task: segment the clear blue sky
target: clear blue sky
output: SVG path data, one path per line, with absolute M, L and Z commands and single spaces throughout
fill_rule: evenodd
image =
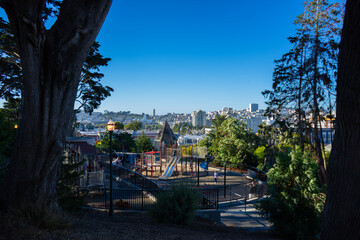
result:
M 102 44 L 100 50 L 103 55 L 112 59 L 108 67 L 101 70 L 105 75 L 102 83 L 114 88 L 112 95 L 102 103 L 98 111 L 130 111 L 136 113 L 151 113 L 154 107 L 157 114 L 164 114 L 169 112 L 188 113 L 199 109 L 208 111 L 231 107 L 241 109 L 248 107 L 248 103 L 259 103 L 261 109 L 265 107 L 262 91 L 271 88 L 274 60 L 279 58 L 291 47 L 286 38 L 295 33 L 294 19 L 303 11 L 303 0 L 261 0 L 257 1 L 241 0 L 115 0 L 97 40 Z
M 208 111 L 231 107 L 238 109 L 246 108 L 252 101 L 265 108 L 264 99 L 260 92 L 272 85 L 273 60 L 281 57 L 290 47 L 287 38 L 295 33 L 294 19 L 303 11 L 303 0 L 262 0 L 258 1 L 236 0 L 115 0 L 98 38 L 101 45 L 101 52 L 112 60 L 107 68 L 103 70 L 105 77 L 103 83 L 115 88 L 112 96 L 103 102 L 100 109 L 113 111 L 128 110 L 138 113 L 151 113 L 154 107 L 158 115 L 170 112 L 181 112 L 188 113 L 199 109 Z

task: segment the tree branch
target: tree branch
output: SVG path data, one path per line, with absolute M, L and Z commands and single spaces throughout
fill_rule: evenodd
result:
M 61 6 L 60 12 L 57 20 L 51 28 L 48 35 L 49 41 L 55 41 L 58 51 L 63 53 L 61 57 L 56 60 L 64 62 L 71 62 L 79 56 L 84 61 L 85 60 L 91 45 L 93 44 L 100 29 L 111 6 L 112 0 L 64 0 Z M 83 51 L 79 51 L 79 49 L 83 49 Z

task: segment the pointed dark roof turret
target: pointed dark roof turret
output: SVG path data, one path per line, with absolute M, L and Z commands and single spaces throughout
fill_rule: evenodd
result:
M 156 140 L 160 140 L 160 142 L 165 142 L 167 144 L 174 143 L 178 140 L 177 139 L 167 121 L 166 120 L 163 126 L 156 139 Z

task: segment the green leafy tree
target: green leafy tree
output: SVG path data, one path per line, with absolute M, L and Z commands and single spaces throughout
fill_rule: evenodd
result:
M 142 124 L 141 122 L 136 120 L 136 121 L 130 123 L 125 126 L 125 129 L 132 130 L 140 130 L 142 128 Z
M 73 154 L 69 154 L 66 161 L 63 160 L 61 163 L 60 174 L 57 184 L 57 191 L 58 195 L 57 196 L 60 207 L 64 210 L 69 211 L 77 211 L 84 202 L 84 196 L 79 196 L 73 197 L 76 190 L 76 186 L 78 186 L 78 180 L 82 172 L 78 170 L 83 168 L 84 161 L 76 162 Z
M 104 76 L 100 71 L 100 67 L 105 67 L 111 59 L 102 56 L 99 51 L 100 44 L 98 42 L 94 42 L 83 65 L 80 78 L 81 78 L 78 88 L 76 101 L 78 104 L 76 109 L 76 113 L 82 109 L 87 113 L 91 113 L 98 108 L 102 101 L 106 98 L 110 96 L 113 89 L 108 86 L 103 86 L 100 81 Z M 12 103 L 15 100 L 21 98 L 22 85 L 22 72 L 20 64 L 20 59 L 16 45 L 16 41 L 9 24 L 0 17 L 0 51 L 1 55 L 0 62 L 0 68 L 3 70 L 0 75 L 0 97 Z
M 123 130 L 125 126 L 124 125 L 124 124 L 117 121 L 114 122 L 115 126 L 115 129 L 122 130 Z
M 202 139 L 200 141 L 198 145 L 200 147 L 204 147 L 208 148 L 208 154 L 212 154 L 209 152 L 209 149 L 212 143 L 211 138 L 210 136 L 207 136 Z
M 264 146 L 259 146 L 254 152 L 254 156 L 256 157 L 257 161 L 259 164 L 257 168 L 262 169 L 262 171 L 265 167 L 265 161 L 267 153 L 266 152 L 266 147 Z
M 317 165 L 307 152 L 303 153 L 299 147 L 290 152 L 279 152 L 274 167 L 269 170 L 268 175 L 268 189 L 271 197 L 261 200 L 258 208 L 262 213 L 273 225 L 272 227 L 275 233 L 285 236 L 290 239 L 315 239 L 320 229 L 321 216 L 325 200 L 324 190 L 320 187 L 317 178 Z
M 143 132 L 142 135 L 137 138 L 135 142 L 136 142 L 137 150 L 139 152 L 147 152 L 152 150 L 153 149 L 153 145 L 149 137 L 147 137 Z
M 15 39 L 11 29 L 9 23 L 5 22 L 1 17 L 0 19 L 0 54 L 1 52 L 0 63 L 0 98 L 7 100 L 11 99 L 20 98 L 21 82 L 22 77 L 19 58 Z
M 218 145 L 219 139 L 223 137 L 222 133 L 220 130 L 221 124 L 226 120 L 226 116 L 217 116 L 213 119 L 212 120 L 212 129 L 208 135 L 208 136 L 210 139 L 207 144 L 208 146 L 208 153 L 216 157 L 218 157 Z
M 136 152 L 136 144 L 134 140 L 131 135 L 131 134 L 124 132 L 123 133 L 115 134 L 111 135 L 113 136 L 112 141 L 112 149 L 119 152 L 123 151 L 132 152 Z M 110 145 L 109 147 L 110 142 L 109 133 L 107 132 L 101 142 L 101 149 L 109 149 Z M 96 147 L 100 147 L 100 143 L 98 143 Z
M 162 128 L 162 125 L 160 124 L 145 124 L 143 127 L 143 129 L 154 130 L 158 130 Z
M 100 81 L 104 76 L 104 74 L 100 72 L 100 67 L 106 67 L 111 59 L 102 56 L 99 51 L 100 44 L 98 42 L 94 42 L 90 49 L 89 53 L 83 65 L 80 81 L 78 88 L 76 101 L 78 104 L 77 111 L 83 109 L 87 113 L 91 114 L 94 110 L 98 108 L 103 100 L 110 96 L 113 89 L 108 86 L 103 86 Z
M 225 162 L 230 163 L 232 167 L 244 168 L 248 165 L 257 166 L 257 160 L 253 153 L 257 146 L 257 142 L 256 135 L 247 130 L 246 123 L 245 123 L 234 118 L 227 118 L 221 125 L 219 129 L 220 133 L 223 137 L 218 139 L 217 147 L 218 151 L 217 153 L 221 160 Z
M 206 138 L 203 139 L 199 144 L 208 148 L 208 153 L 212 155 L 217 159 L 222 161 L 223 164 L 227 163 L 234 167 L 243 168 L 248 165 L 257 166 L 257 160 L 254 153 L 259 143 L 259 139 L 255 134 L 250 132 L 247 128 L 245 123 L 234 118 L 227 118 L 224 116 L 219 116 L 213 120 L 213 128 Z
M 174 133 L 178 133 L 182 135 L 185 135 L 192 132 L 190 131 L 195 128 L 189 123 L 185 122 L 180 122 L 182 123 L 176 123 L 172 128 L 172 129 Z
M 4 102 L 2 111 L 6 119 L 11 122 L 18 124 L 20 119 L 21 105 L 21 99 L 17 98 L 12 98 L 5 102 Z

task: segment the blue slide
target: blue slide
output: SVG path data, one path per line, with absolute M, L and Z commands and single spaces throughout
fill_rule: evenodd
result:
M 212 156 L 206 155 L 206 160 L 200 163 L 200 166 L 203 170 L 208 171 L 208 164 L 212 162 L 213 160 L 214 162 L 214 157 Z
M 172 157 L 170 160 L 168 165 L 164 174 L 159 177 L 159 180 L 166 180 L 171 177 L 171 176 L 173 172 L 174 168 L 179 161 L 181 159 L 178 157 Z
M 172 165 L 175 158 L 173 156 L 170 160 L 165 172 L 162 176 L 167 176 L 170 170 L 170 168 Z
M 200 167 L 205 170 L 207 171 L 208 169 L 208 165 L 207 161 L 204 161 L 200 163 Z

